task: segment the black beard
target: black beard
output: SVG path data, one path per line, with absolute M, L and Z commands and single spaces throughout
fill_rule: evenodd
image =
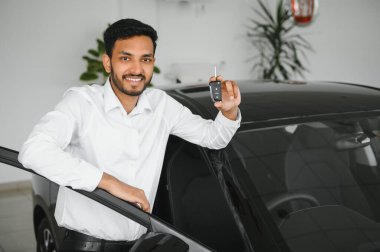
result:
M 125 89 L 123 87 L 117 79 L 113 71 L 112 66 L 111 69 L 111 80 L 116 88 L 121 92 L 129 96 L 139 96 L 144 92 L 146 88 L 150 83 L 151 80 L 153 76 L 147 81 L 144 84 L 144 86 L 142 90 L 140 91 L 132 91 L 132 92 Z M 146 80 L 145 76 L 140 74 L 141 75 L 123 75 L 122 78 L 125 79 L 126 77 L 135 76 L 140 77 L 144 80 Z

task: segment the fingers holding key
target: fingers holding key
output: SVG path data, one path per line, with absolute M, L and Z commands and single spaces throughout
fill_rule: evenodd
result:
M 235 95 L 234 96 L 233 81 L 228 80 L 223 83 L 226 89 L 227 93 L 229 99 L 233 99 Z
M 231 103 L 238 105 L 240 104 L 241 100 L 239 88 L 236 82 L 232 80 L 224 80 L 223 76 L 217 75 L 219 76 L 211 76 L 209 80 L 210 84 L 211 82 L 220 81 L 221 83 L 221 90 L 222 100 L 221 102 L 219 101 L 215 102 L 215 107 L 219 108 L 218 109 L 223 107 L 222 103 Z
M 220 75 L 216 76 L 215 78 L 215 76 L 211 76 L 209 80 L 209 82 L 216 81 L 216 80 L 219 81 L 224 82 L 224 80 L 222 76 Z
M 237 105 L 239 105 L 241 101 L 241 97 L 240 90 L 236 82 L 234 80 L 233 83 L 233 92 L 234 98 L 236 101 Z

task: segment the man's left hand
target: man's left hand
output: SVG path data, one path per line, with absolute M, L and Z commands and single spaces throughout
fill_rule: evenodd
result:
M 237 119 L 238 111 L 238 107 L 241 101 L 241 98 L 240 91 L 235 81 L 229 80 L 224 80 L 222 76 L 218 76 L 215 78 L 214 76 L 210 78 L 210 82 L 216 80 L 221 81 L 222 95 L 222 101 L 215 102 L 214 105 L 217 109 L 221 111 L 224 116 L 231 120 L 235 120 Z

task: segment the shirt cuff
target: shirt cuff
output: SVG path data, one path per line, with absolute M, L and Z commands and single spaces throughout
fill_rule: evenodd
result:
M 82 161 L 84 167 L 81 167 L 82 174 L 86 174 L 86 175 L 85 179 L 81 181 L 82 182 L 77 185 L 73 184 L 72 187 L 75 189 L 81 189 L 87 191 L 92 191 L 96 189 L 100 182 L 103 175 L 103 171 L 99 169 L 84 161 Z
M 219 111 L 219 112 L 214 120 L 219 122 L 223 125 L 229 127 L 234 127 L 239 128 L 240 126 L 241 118 L 242 120 L 240 109 L 238 109 L 238 112 L 236 120 L 231 120 L 224 116 L 222 112 Z

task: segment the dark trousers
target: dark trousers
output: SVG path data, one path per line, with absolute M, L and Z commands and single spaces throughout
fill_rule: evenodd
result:
M 71 230 L 67 230 L 63 241 L 60 248 L 59 252 L 67 252 L 72 251 L 70 252 L 80 251 L 103 252 L 128 252 L 133 245 L 135 241 L 111 241 L 100 239 L 90 236 Z

